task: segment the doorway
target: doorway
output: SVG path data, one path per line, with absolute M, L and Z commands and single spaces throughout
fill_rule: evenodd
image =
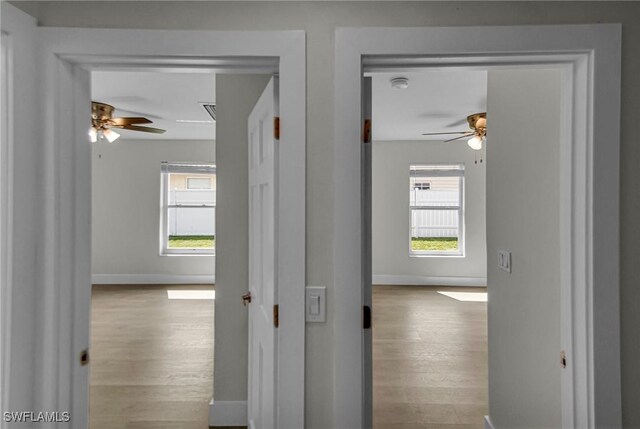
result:
M 44 391 L 45 403 L 57 403 L 59 407 L 69 409 L 78 425 L 86 424 L 88 369 L 77 361 L 77 356 L 89 346 L 89 290 L 86 286 L 90 281 L 90 185 L 90 152 L 86 136 L 87 122 L 83 119 L 90 108 L 89 70 L 120 70 L 132 67 L 158 71 L 163 70 L 272 73 L 279 70 L 281 82 L 282 143 L 294 141 L 279 153 L 279 194 L 288 207 L 277 211 L 282 214 L 277 221 L 287 225 L 286 230 L 304 231 L 304 180 L 290 181 L 288 177 L 304 177 L 305 128 L 304 53 L 304 33 L 299 31 L 279 32 L 252 32 L 239 40 L 237 32 L 146 31 L 37 28 L 38 32 L 47 32 L 42 49 L 43 69 L 60 71 L 45 74 L 43 97 L 65 108 L 57 109 L 47 127 L 59 130 L 52 139 L 59 156 L 46 156 L 46 161 L 51 180 L 47 182 L 47 192 L 58 193 L 58 186 L 66 189 L 47 211 L 47 224 L 52 231 L 59 231 L 73 250 L 57 254 L 58 261 L 44 277 L 51 280 L 53 290 L 67 299 L 55 300 L 45 318 L 46 348 L 54 346 L 57 352 L 41 356 L 45 381 L 58 387 Z M 303 425 L 304 368 L 304 291 L 297 286 L 304 283 L 304 234 L 283 234 L 277 242 L 288 244 L 279 249 L 278 258 L 281 316 L 279 331 L 282 338 L 280 364 L 289 367 L 286 378 L 279 379 L 277 389 L 283 405 L 277 409 L 281 423 L 295 427 Z M 110 47 L 103 46 L 104 36 L 111 40 Z M 72 124 L 62 129 L 55 124 Z M 72 383 L 60 382 L 70 378 Z
M 132 69 L 128 71 L 92 71 L 91 76 L 92 113 L 96 114 L 90 133 L 96 133 L 92 141 L 92 253 L 90 415 L 89 427 L 94 429 L 132 424 L 151 425 L 158 421 L 173 421 L 175 425 L 207 426 L 210 400 L 213 396 L 216 193 L 215 139 L 216 123 L 205 106 L 215 105 L 215 75 L 206 73 L 160 73 Z
M 395 235 L 403 236 L 404 248 L 395 247 L 383 265 L 378 257 L 382 249 L 374 242 L 374 274 L 383 266 L 388 269 L 442 276 L 433 280 L 425 276 L 423 283 L 470 284 L 474 278 L 486 278 L 492 312 L 488 325 L 490 350 L 499 356 L 511 356 L 507 361 L 491 362 L 489 376 L 497 413 L 506 407 L 516 416 L 516 421 L 500 420 L 501 425 L 511 427 L 519 423 L 549 427 L 561 427 L 559 350 L 563 349 L 560 322 L 560 205 L 558 188 L 560 148 L 566 144 L 561 132 L 563 120 L 560 71 L 553 69 L 526 69 L 492 68 L 479 75 L 484 84 L 467 75 L 440 100 L 436 90 L 430 89 L 430 97 L 420 93 L 420 77 L 408 73 L 408 87 L 400 105 L 390 95 L 377 103 L 376 95 L 383 96 L 385 87 L 375 86 L 373 101 L 373 202 L 380 196 L 376 189 L 398 181 L 396 193 L 405 197 L 385 206 L 374 204 L 372 235 L 379 237 L 379 229 L 395 229 Z M 482 348 L 477 348 L 487 326 L 480 326 L 468 340 L 476 349 L 467 349 L 457 342 L 475 329 L 474 324 L 466 324 L 457 333 L 449 331 L 448 342 L 440 342 L 430 326 L 423 326 L 417 321 L 406 329 L 420 332 L 414 345 L 430 345 L 415 357 L 415 373 L 425 379 L 424 388 L 462 388 L 465 380 L 468 388 L 478 387 L 483 379 L 485 395 L 487 386 L 487 340 Z M 442 415 L 426 413 L 425 419 L 443 418 L 440 423 L 482 423 L 481 409 L 488 413 L 487 401 L 471 404 L 465 392 L 457 391 L 449 404 L 443 397 L 413 395 L 411 399 L 418 405 L 444 408 Z M 384 115 L 376 114 L 376 106 L 394 104 L 397 111 L 409 107 L 402 117 L 419 117 L 419 125 L 406 124 L 400 128 L 408 132 L 407 140 L 388 143 L 376 139 L 376 123 L 380 124 L 380 135 L 387 131 Z M 464 96 L 467 112 L 444 118 L 454 124 L 448 129 L 413 130 L 421 126 L 433 127 L 429 120 L 434 108 L 450 110 L 458 90 Z M 423 72 L 438 89 L 447 87 L 442 78 L 454 79 L 457 71 L 449 70 Z M 461 354 L 447 358 L 449 373 L 432 371 L 441 364 L 433 354 L 450 353 L 452 343 L 458 345 Z M 379 224 L 375 215 L 386 215 L 385 207 L 402 207 L 406 218 Z M 386 144 L 394 146 L 393 153 L 384 155 L 385 172 L 383 183 L 375 173 L 381 167 L 376 151 L 384 151 Z M 487 102 L 473 101 L 473 90 L 466 87 L 467 82 L 476 90 L 487 88 L 478 98 Z M 523 410 L 510 398 L 525 397 L 531 394 Z M 482 127 L 473 128 L 476 115 L 485 116 Z M 374 340 L 386 327 L 373 325 Z M 394 161 L 404 153 L 404 166 L 397 167 Z M 421 368 L 418 364 L 421 356 L 432 363 Z M 422 107 L 409 99 L 413 95 L 424 102 Z M 453 131 L 461 121 L 468 122 L 463 130 Z M 485 351 L 466 361 L 461 357 L 472 356 L 474 351 Z M 428 140 L 437 137 L 448 139 L 441 143 Z M 476 305 L 459 303 L 459 310 Z M 526 392 L 519 392 L 520 384 L 528 386 Z M 400 78 L 387 76 L 387 84 Z M 497 263 L 496 253 L 506 256 Z M 431 134 L 436 130 L 455 134 Z M 393 246 L 393 236 L 384 243 Z M 486 247 L 491 249 L 490 258 L 486 256 Z M 485 166 L 487 187 L 484 193 Z M 441 298 L 434 294 L 432 303 Z M 522 383 L 512 383 L 521 377 Z
M 371 188 L 372 306 L 372 357 L 373 427 L 409 425 L 418 423 L 481 426 L 488 409 L 487 319 L 486 288 L 487 283 L 485 170 L 487 166 L 486 144 L 477 151 L 468 146 L 470 130 L 467 117 L 478 112 L 487 113 L 487 70 L 439 70 L 427 71 L 400 70 L 367 74 L 372 88 Z
M 617 249 L 617 227 L 601 222 L 591 224 L 593 229 L 587 228 L 586 218 L 617 219 L 619 124 L 619 109 L 610 107 L 619 105 L 619 64 L 607 60 L 608 52 L 619 52 L 619 26 L 586 26 L 380 29 L 339 28 L 336 33 L 336 180 L 342 184 L 336 190 L 336 282 L 340 284 L 362 284 L 362 289 L 337 289 L 336 319 L 346 326 L 338 335 L 339 359 L 349 363 L 337 368 L 338 393 L 335 406 L 345 407 L 338 414 L 338 425 L 371 427 L 370 375 L 366 317 L 371 301 L 365 276 L 367 260 L 362 198 L 365 174 L 361 166 L 363 144 L 354 140 L 354 136 L 368 136 L 361 131 L 367 117 L 363 102 L 362 72 L 435 67 L 503 65 L 534 68 L 543 64 L 563 70 L 562 91 L 566 101 L 562 108 L 572 125 L 563 127 L 562 134 L 568 143 L 560 150 L 560 222 L 565 232 L 561 234 L 561 330 L 562 344 L 571 364 L 561 375 L 562 427 L 588 426 L 595 420 L 617 427 L 621 419 L 617 295 L 604 274 L 613 276 L 617 286 L 617 250 L 600 258 L 592 258 L 590 243 L 601 240 L 609 250 Z M 610 310 L 607 328 L 595 330 L 586 321 L 607 309 L 583 299 L 593 295 Z M 594 368 L 594 355 L 601 355 L 611 366 L 603 370 L 609 375 L 589 384 L 589 368 Z M 615 136 L 613 141 L 589 120 L 587 111 L 606 116 L 607 132 Z M 608 175 L 596 188 L 589 178 L 605 167 Z M 589 62 L 596 62 L 598 73 L 591 75 L 587 73 Z M 363 312 L 356 314 L 351 309 L 363 304 Z M 614 351 L 606 345 L 615 337 Z M 586 157 L 592 150 L 598 154 L 592 158 Z M 566 48 L 558 53 L 559 43 Z M 503 420 L 497 412 L 498 425 Z M 491 427 L 491 417 L 484 422 Z M 349 408 L 363 411 L 350 413 Z

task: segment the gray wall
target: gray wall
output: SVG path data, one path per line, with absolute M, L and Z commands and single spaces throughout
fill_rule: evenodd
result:
M 474 164 L 479 152 L 469 149 L 464 139 L 456 143 L 446 143 L 434 141 L 415 141 L 373 142 L 372 163 L 372 194 L 373 266 L 374 284 L 377 280 L 375 276 L 404 276 L 407 281 L 428 277 L 467 277 L 477 279 L 486 278 L 485 192 L 485 163 Z M 464 198 L 465 234 L 465 257 L 409 257 L 409 165 L 413 163 L 447 163 L 465 163 Z
M 92 149 L 92 274 L 97 275 L 215 275 L 215 256 L 185 256 L 181 255 L 163 256 L 159 255 L 160 220 L 160 171 L 162 161 L 186 162 L 199 161 L 215 162 L 215 141 L 126 140 L 121 138 L 110 144 L 95 144 Z
M 216 275 L 214 375 L 214 397 L 216 401 L 242 401 L 247 399 L 247 374 L 248 332 L 247 311 L 241 302 L 240 296 L 248 291 L 248 129 L 247 120 L 250 113 L 269 80 L 271 76 L 255 75 L 216 75 L 217 131 L 216 158 L 219 162 L 217 166 L 217 217 L 216 221 L 218 269 Z
M 507 70 L 489 72 L 487 115 L 492 125 L 487 146 L 487 212 L 489 375 L 490 416 L 496 428 L 561 428 L 560 367 L 559 363 L 560 339 L 559 188 L 559 154 L 561 110 L 561 72 L 557 70 Z M 512 251 L 512 273 L 497 269 L 497 249 Z
M 640 210 L 640 168 L 640 147 L 636 138 L 637 114 L 640 109 L 640 58 L 635 41 L 640 40 L 640 3 L 634 2 L 395 2 L 192 2 L 187 5 L 183 2 L 42 2 L 38 4 L 20 1 L 14 3 L 17 7 L 27 8 L 37 15 L 42 26 L 94 27 L 99 16 L 100 26 L 118 28 L 229 30 L 266 30 L 301 29 L 307 32 L 307 260 L 306 268 L 307 284 L 326 285 L 329 300 L 333 291 L 332 247 L 334 112 L 333 84 L 334 30 L 340 26 L 459 26 L 560 24 L 614 22 L 623 23 L 621 189 L 621 301 L 623 416 L 626 427 L 640 427 L 640 365 L 640 287 L 640 264 L 636 263 L 640 250 L 640 228 L 637 222 L 637 214 Z M 333 334 L 336 327 L 332 322 L 332 308 L 327 308 L 328 323 L 306 326 L 306 423 L 308 428 L 325 428 L 333 426 Z

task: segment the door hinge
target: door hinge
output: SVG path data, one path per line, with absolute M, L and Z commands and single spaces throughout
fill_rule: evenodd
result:
M 561 350 L 560 355 L 560 364 L 563 369 L 567 367 L 567 361 L 566 352 L 563 350 Z
M 274 325 L 277 329 L 279 326 L 279 305 L 277 304 L 273 306 L 273 317 Z
M 369 306 L 363 306 L 363 329 L 370 329 L 372 325 L 371 307 Z
M 371 119 L 365 119 L 364 122 L 363 129 L 363 133 L 362 137 L 363 143 L 370 143 L 371 141 Z
M 280 138 L 280 118 L 278 117 L 274 117 L 274 138 L 277 140 L 281 139 Z
M 89 355 L 89 351 L 90 350 L 86 349 L 80 352 L 80 363 L 83 367 L 84 366 L 88 364 L 90 359 Z

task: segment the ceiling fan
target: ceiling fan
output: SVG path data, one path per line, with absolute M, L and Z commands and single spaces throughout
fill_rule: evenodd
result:
M 444 141 L 449 142 L 461 139 L 467 137 L 471 137 L 468 141 L 468 145 L 475 150 L 481 150 L 486 140 L 487 125 L 486 118 L 486 112 L 482 112 L 473 114 L 466 117 L 470 130 L 466 131 L 425 133 L 421 135 L 436 135 L 459 134 L 459 136 Z
M 138 124 L 148 124 L 153 122 L 145 117 L 119 117 L 113 118 L 113 113 L 115 109 L 112 105 L 104 103 L 92 101 L 92 126 L 88 133 L 93 144 L 99 140 L 107 139 L 110 143 L 117 139 L 120 135 L 111 128 L 117 128 L 135 131 L 147 132 L 161 134 L 166 130 L 151 127 L 141 126 Z

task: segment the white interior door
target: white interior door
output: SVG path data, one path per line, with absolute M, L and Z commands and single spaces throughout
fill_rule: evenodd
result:
M 250 115 L 248 121 L 249 151 L 249 292 L 251 296 L 249 307 L 248 407 L 248 422 L 250 428 L 261 429 L 269 429 L 277 427 L 277 415 L 276 410 L 277 332 L 278 318 L 277 314 L 276 225 L 276 207 L 278 143 L 275 119 L 278 115 L 278 82 L 275 76 L 269 82 Z

